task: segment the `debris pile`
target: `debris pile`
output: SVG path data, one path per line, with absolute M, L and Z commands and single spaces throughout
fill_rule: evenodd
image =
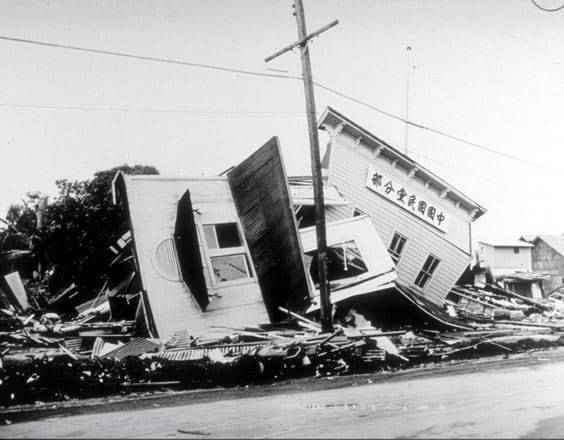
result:
M 527 327 L 549 328 L 557 330 L 564 330 L 564 300 L 564 296 L 555 293 L 540 300 L 533 299 L 501 288 L 492 284 L 486 284 L 482 286 L 458 286 L 453 288 L 445 300 L 445 304 L 451 315 L 472 322 L 507 324 L 515 326 Z
M 30 320 L 24 325 L 16 315 L 23 328 L 14 334 L 25 335 L 26 326 L 44 325 L 51 336 L 28 332 L 27 348 L 10 341 L 11 348 L 3 340 L 2 365 L 0 372 L 0 404 L 5 406 L 42 400 L 59 400 L 130 392 L 134 387 L 185 388 L 228 386 L 240 386 L 278 380 L 282 378 L 323 377 L 401 369 L 418 365 L 518 352 L 564 345 L 564 333 L 560 328 L 507 325 L 500 319 L 493 324 L 473 323 L 473 330 L 439 331 L 428 329 L 406 328 L 390 331 L 382 331 L 374 327 L 353 310 L 339 323 L 331 333 L 323 333 L 318 323 L 285 309 L 280 308 L 288 317 L 285 321 L 239 328 L 221 328 L 226 331 L 224 336 L 212 338 L 193 338 L 185 332 L 176 333 L 166 341 L 153 340 L 133 335 L 131 322 L 105 323 L 61 324 L 54 315 L 45 316 L 39 321 Z M 85 339 L 93 340 L 92 348 L 86 349 L 83 344 Z

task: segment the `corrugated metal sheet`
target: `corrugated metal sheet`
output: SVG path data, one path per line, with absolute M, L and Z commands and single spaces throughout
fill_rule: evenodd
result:
M 277 307 L 283 306 L 295 311 L 304 311 L 310 296 L 309 285 L 306 276 L 302 250 L 286 175 L 277 138 L 273 137 L 262 147 L 231 171 L 228 175 L 229 182 L 235 203 L 252 257 L 263 296 L 271 321 L 283 318 Z
M 183 331 L 178 331 L 174 333 L 167 344 L 169 344 L 176 349 L 184 348 L 185 349 L 189 348 L 191 341 L 191 339 L 186 330 L 181 330 Z
M 148 339 L 140 337 L 133 340 L 125 344 L 114 350 L 107 353 L 100 357 L 104 358 L 108 357 L 115 358 L 119 360 L 127 356 L 135 356 L 152 351 L 157 350 L 160 346 L 160 345 L 148 340 Z
M 263 343 L 235 344 L 212 347 L 187 349 L 185 350 L 171 350 L 156 354 L 153 356 L 156 357 L 170 360 L 179 361 L 194 360 L 201 359 L 209 355 L 210 351 L 218 351 L 224 355 L 228 354 L 235 355 L 240 355 L 250 353 L 268 344 L 268 342 Z
M 71 338 L 67 338 L 63 341 L 63 345 L 68 349 L 72 351 L 78 351 L 81 349 L 83 338 L 79 337 L 75 337 Z

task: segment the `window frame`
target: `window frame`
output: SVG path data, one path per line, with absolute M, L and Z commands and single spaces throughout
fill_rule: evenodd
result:
M 371 270 L 369 263 L 363 255 L 363 251 L 355 238 L 350 238 L 352 239 L 341 240 L 327 244 L 327 248 L 335 247 L 336 248 L 342 247 L 343 244 L 348 243 L 352 243 L 358 252 L 360 258 L 366 269 L 364 272 L 348 277 L 333 280 L 327 279 L 331 288 L 338 288 L 343 285 L 358 281 L 368 276 Z M 319 283 L 316 283 L 310 271 L 318 269 L 312 269 L 315 263 L 315 258 L 308 253 L 312 253 L 317 252 L 317 249 L 312 249 L 303 253 L 310 257 L 311 261 L 306 270 L 312 286 L 319 291 L 320 288 Z
M 397 266 L 400 261 L 406 245 L 409 239 L 404 235 L 396 231 L 394 231 L 390 244 L 387 250 L 391 257 L 393 262 Z M 396 244 L 396 249 L 392 249 L 392 245 L 394 244 L 394 239 L 398 236 L 398 241 Z M 397 244 L 401 242 L 402 239 L 403 242 L 399 251 L 397 251 Z
M 430 253 L 425 260 L 420 270 L 414 280 L 413 286 L 421 290 L 425 290 L 427 286 L 428 286 L 441 262 L 441 259 L 435 255 Z M 418 285 L 418 280 L 420 284 L 422 280 L 424 280 L 423 285 Z
M 208 272 L 212 286 L 215 288 L 219 288 L 255 282 L 256 276 L 250 255 L 240 226 L 237 221 L 218 221 L 216 222 L 208 221 L 198 225 L 199 232 L 201 236 L 201 244 L 204 252 L 204 256 L 208 267 Z M 235 256 L 238 255 L 243 255 L 245 267 L 247 273 L 246 277 L 225 281 L 221 281 L 216 278 L 213 267 L 213 259 L 219 257 Z M 238 246 L 219 248 L 219 240 L 215 226 L 228 223 L 236 225 L 241 245 Z M 206 230 L 208 226 L 213 226 L 217 248 L 210 248 L 208 244 Z

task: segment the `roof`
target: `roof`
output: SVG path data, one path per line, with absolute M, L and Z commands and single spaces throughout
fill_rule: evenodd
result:
M 186 183 L 193 181 L 223 181 L 227 182 L 227 176 L 190 176 L 168 175 L 152 174 L 148 175 L 128 174 L 120 170 L 118 170 L 112 180 L 112 193 L 113 203 L 116 204 L 117 198 L 116 183 L 121 179 L 127 185 L 134 181 L 152 181 L 171 182 L 175 182 L 179 184 Z
M 480 244 L 485 244 L 490 245 L 496 247 L 509 247 L 514 248 L 512 247 L 530 248 L 534 247 L 534 245 L 524 241 L 517 240 L 513 241 L 505 241 L 501 242 L 485 241 L 479 241 Z
M 502 279 L 506 281 L 516 280 L 517 281 L 536 281 L 541 280 L 548 279 L 548 276 L 540 273 L 524 272 L 512 272 L 514 273 L 509 273 L 497 276 L 497 278 Z
M 537 235 L 522 235 L 520 238 L 520 240 L 523 240 L 530 243 L 534 242 L 534 240 L 539 236 Z
M 564 256 L 564 235 L 538 235 L 535 241 L 540 240 L 544 241 L 547 244 L 560 254 Z
M 387 158 L 392 161 L 397 161 L 398 165 L 410 170 L 416 170 L 416 175 L 423 179 L 430 182 L 430 184 L 441 191 L 448 190 L 448 197 L 464 206 L 469 211 L 475 210 L 474 220 L 478 218 L 486 212 L 486 209 L 432 172 L 417 162 L 349 119 L 330 107 L 327 107 L 319 120 L 318 125 L 319 129 L 326 129 L 326 125 L 335 127 L 342 124 L 342 130 L 355 138 L 361 138 L 365 145 L 373 149 L 382 148 L 380 155 Z

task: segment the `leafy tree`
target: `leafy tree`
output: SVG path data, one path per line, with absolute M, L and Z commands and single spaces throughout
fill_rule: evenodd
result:
M 41 209 L 41 193 L 29 194 L 23 205 L 13 205 L 8 211 L 6 222 L 26 237 L 43 270 L 50 270 L 49 287 L 53 293 L 73 283 L 83 289 L 98 290 L 102 285 L 111 255 L 107 249 L 128 229 L 125 217 L 121 211 L 121 207 L 112 204 L 111 183 L 117 171 L 121 170 L 128 174 L 160 174 L 154 166 L 137 165 L 133 166 L 123 165 L 107 170 L 96 172 L 93 179 L 81 181 L 70 181 L 65 179 L 56 181 L 58 195 Z M 37 225 L 38 211 L 42 211 L 41 225 Z M 20 239 L 19 246 L 26 242 Z

